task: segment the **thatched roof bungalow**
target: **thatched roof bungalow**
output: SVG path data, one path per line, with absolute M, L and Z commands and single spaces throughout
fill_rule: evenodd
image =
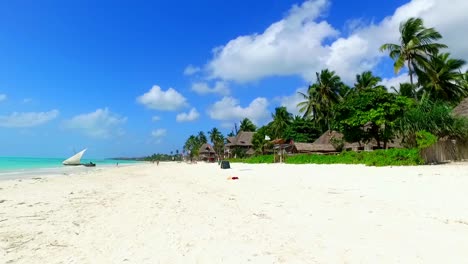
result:
M 308 143 L 294 142 L 292 148 L 292 153 L 332 153 L 339 152 L 332 143 L 332 139 L 336 139 L 340 140 L 343 139 L 343 134 L 339 132 L 335 131 L 327 131 L 312 143 Z M 343 150 L 351 150 L 355 151 L 364 150 L 371 150 L 376 149 L 378 144 L 375 140 L 372 140 L 366 144 L 358 142 L 344 142 Z M 393 142 L 388 142 L 388 148 L 396 148 L 400 147 L 400 143 L 397 139 Z
M 206 143 L 202 145 L 199 150 L 199 157 L 201 160 L 208 161 L 214 161 L 216 157 L 216 153 L 214 149 L 210 144 Z
M 229 156 L 232 156 L 233 152 L 234 149 L 239 148 L 245 150 L 245 154 L 248 155 L 252 155 L 256 152 L 253 149 L 252 139 L 255 132 L 250 132 L 240 131 L 237 135 L 236 137 L 228 137 L 227 140 L 227 144 L 225 144 L 225 154 Z
M 312 153 L 336 152 L 335 148 L 330 144 L 316 144 L 312 143 L 294 142 L 292 146 L 291 152 L 295 153 L 299 153 L 303 154 Z
M 454 107 L 453 113 L 456 115 L 466 117 L 468 118 L 468 98 L 467 96 L 455 109 Z

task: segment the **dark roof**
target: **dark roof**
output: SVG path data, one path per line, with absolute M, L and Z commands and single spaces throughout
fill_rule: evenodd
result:
M 318 139 L 314 141 L 314 144 L 331 144 L 331 139 L 334 138 L 341 139 L 343 138 L 343 134 L 340 134 L 342 133 L 336 131 L 332 131 L 328 130 L 323 134 Z
M 468 117 L 468 97 L 464 99 L 453 111 L 456 115 L 467 117 Z
M 294 142 L 294 147 L 298 153 L 303 153 L 322 152 L 336 152 L 336 149 L 330 144 L 326 144 L 308 143 Z
M 241 131 L 237 136 L 236 140 L 236 144 L 240 146 L 252 146 L 252 142 L 253 136 L 255 133 L 256 132 L 247 132 Z
M 199 150 L 199 154 L 208 154 L 215 153 L 214 149 L 213 148 L 210 144 L 206 143 L 202 145 Z
M 294 146 L 298 152 L 310 152 L 314 151 L 314 144 L 312 143 L 306 143 L 298 142 L 294 142 Z
M 225 145 L 227 146 L 252 146 L 252 142 L 253 136 L 255 133 L 256 132 L 248 132 L 240 131 L 236 137 L 229 137 L 228 140 L 230 142 Z

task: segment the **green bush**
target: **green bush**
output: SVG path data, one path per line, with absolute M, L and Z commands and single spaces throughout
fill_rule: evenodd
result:
M 369 152 L 359 152 L 349 151 L 334 155 L 304 154 L 287 157 L 285 162 L 288 164 L 364 164 L 368 166 L 403 166 L 418 165 L 425 164 L 419 153 L 419 149 L 389 149 L 387 150 L 377 150 Z M 273 155 L 266 155 L 262 156 L 258 156 L 244 159 L 229 160 L 232 162 L 255 163 L 273 163 Z
M 266 163 L 273 163 L 274 158 L 273 155 L 258 155 L 260 156 L 256 156 L 243 159 L 229 159 L 230 162 L 235 163 L 249 163 L 253 164 Z
M 417 145 L 419 149 L 423 149 L 429 147 L 437 142 L 437 137 L 434 135 L 428 132 L 423 130 L 424 131 L 420 131 L 416 132 L 416 139 Z

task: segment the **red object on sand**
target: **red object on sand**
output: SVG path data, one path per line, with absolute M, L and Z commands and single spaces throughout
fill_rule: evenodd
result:
M 237 177 L 233 177 L 230 179 L 235 180 L 240 179 Z

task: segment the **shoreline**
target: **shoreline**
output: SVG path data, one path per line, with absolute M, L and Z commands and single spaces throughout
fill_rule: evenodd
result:
M 77 166 L 63 166 L 63 165 L 55 167 L 26 168 L 22 169 L 11 169 L 0 170 L 0 181 L 20 179 L 27 179 L 35 177 L 52 177 L 65 176 L 79 174 L 94 172 L 100 169 L 106 169 L 111 168 L 117 166 L 114 164 L 101 164 L 95 167 Z M 141 163 L 119 163 L 119 167 L 134 166 Z
M 363 165 L 341 165 L 231 164 L 231 169 L 223 170 L 215 163 L 202 163 L 194 164 L 162 162 L 158 165 L 150 163 L 133 166 L 112 167 L 66 177 L 42 177 L 38 179 L 0 181 L 0 259 L 7 263 L 169 263 L 320 263 L 421 263 L 468 262 L 468 203 L 468 164 L 403 167 L 367 167 Z M 227 180 L 234 175 L 239 180 Z

